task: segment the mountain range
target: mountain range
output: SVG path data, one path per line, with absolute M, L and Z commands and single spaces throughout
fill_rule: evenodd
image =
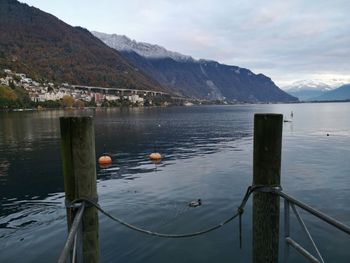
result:
M 331 86 L 319 80 L 302 80 L 294 82 L 293 83 L 285 87 L 284 87 L 287 92 L 292 95 L 298 98 L 302 101 L 306 101 L 311 100 L 316 97 L 320 96 L 333 89 Z
M 115 50 L 107 46 L 84 28 L 70 26 L 52 15 L 14 0 L 0 0 L 0 68 L 9 68 L 17 72 L 25 73 L 37 80 L 44 79 L 56 82 L 96 86 L 133 88 L 164 91 L 167 90 L 151 78 L 137 71 L 134 66 Z
M 331 90 L 317 97 L 312 98 L 313 101 L 337 101 L 350 100 L 350 84 L 345 84 L 347 85 L 343 85 L 337 89 Z
M 142 71 L 156 80 L 161 84 L 168 87 L 172 92 L 182 96 L 212 100 L 220 99 L 254 102 L 286 102 L 297 101 L 297 99 L 278 88 L 271 79 L 262 74 L 255 74 L 248 69 L 222 64 L 215 61 L 201 59 L 197 61 L 191 57 L 175 52 L 169 51 L 162 47 L 129 39 L 128 37 L 115 34 L 108 34 L 97 32 L 91 32 L 109 46 L 117 50 L 127 59 Z
M 322 81 L 318 80 L 300 80 L 302 81 L 297 81 L 289 85 L 284 87 L 288 93 L 298 98 L 302 101 L 314 101 L 337 100 L 347 100 L 350 98 L 348 84 L 340 84 L 344 82 L 336 80 L 332 83 L 326 83 Z
M 155 90 L 193 98 L 213 100 L 222 99 L 233 101 L 262 102 L 290 102 L 297 101 L 297 99 L 278 88 L 270 78 L 262 74 L 255 74 L 248 69 L 226 65 L 211 60 L 196 60 L 191 57 L 167 50 L 160 46 L 133 41 L 124 36 L 110 35 L 94 32 L 94 34 L 83 28 L 70 26 L 52 15 L 14 0 L 0 0 L 0 69 L 8 68 L 14 71 L 24 73 L 37 80 L 52 81 L 58 83 L 68 82 L 72 84 L 120 88 Z

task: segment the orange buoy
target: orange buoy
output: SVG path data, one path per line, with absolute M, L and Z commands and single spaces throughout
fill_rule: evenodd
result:
M 112 162 L 112 161 L 111 157 L 107 155 L 104 155 L 100 157 L 99 156 L 98 163 L 102 166 L 110 165 Z
M 151 153 L 149 156 L 150 159 L 154 161 L 158 161 L 161 160 L 162 157 L 160 153 Z

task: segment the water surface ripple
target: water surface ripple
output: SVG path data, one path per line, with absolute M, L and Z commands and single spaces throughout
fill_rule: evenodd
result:
M 97 170 L 99 199 L 101 206 L 114 215 L 126 221 L 154 231 L 176 234 L 201 230 L 224 220 L 233 214 L 252 179 L 252 143 L 254 114 L 264 112 L 281 113 L 289 118 L 290 111 L 294 112 L 293 122 L 283 124 L 282 174 L 282 184 L 285 191 L 318 209 L 350 225 L 350 176 L 350 132 L 350 103 L 324 103 L 320 104 L 253 105 L 114 109 L 90 111 L 51 111 L 0 113 L 0 262 L 55 262 L 63 246 L 67 234 L 65 212 L 59 136 L 59 117 L 66 115 L 93 115 L 95 119 L 96 151 L 97 156 L 107 151 L 113 158 L 113 166 Z M 236 221 L 214 232 L 194 238 L 174 240 L 146 236 L 117 225 L 104 216 L 100 216 L 100 245 L 102 262 L 237 262 L 251 262 L 251 204 L 249 200 L 243 222 L 243 249 L 239 250 L 238 225 Z M 310 216 L 300 212 L 327 262 L 349 262 L 350 237 Z M 292 217 L 292 237 L 309 247 L 305 236 L 298 225 L 296 219 Z M 151 162 L 147 156 L 154 151 L 162 152 L 163 160 L 158 164 Z M 190 209 L 188 202 L 202 198 L 202 206 Z M 292 251 L 290 262 L 307 262 L 296 253 Z M 283 255 L 283 242 L 279 247 Z

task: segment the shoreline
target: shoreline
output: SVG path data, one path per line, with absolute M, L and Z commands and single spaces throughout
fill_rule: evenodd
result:
M 174 107 L 182 107 L 205 106 L 224 106 L 247 105 L 255 105 L 278 104 L 304 104 L 327 103 L 349 103 L 350 100 L 340 100 L 342 101 L 336 100 L 338 101 L 310 101 L 288 102 L 269 102 L 265 103 L 261 102 L 253 103 L 244 102 L 230 103 L 220 103 L 222 104 L 214 103 L 197 104 L 187 105 L 163 105 L 157 106 L 159 105 L 151 106 L 132 106 L 98 107 L 75 107 L 63 108 L 59 107 L 45 108 L 24 108 L 4 109 L 0 109 L 0 112 L 27 112 L 38 111 L 61 110 L 88 110 L 105 109 L 128 108 L 151 108 Z

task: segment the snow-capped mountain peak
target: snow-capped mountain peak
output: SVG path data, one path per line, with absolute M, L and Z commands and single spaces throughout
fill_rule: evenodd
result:
M 112 34 L 108 34 L 94 31 L 91 33 L 101 40 L 107 45 L 119 51 L 133 51 L 140 55 L 144 57 L 151 58 L 171 58 L 177 61 L 191 61 L 195 60 L 192 57 L 180 54 L 180 53 L 167 50 L 160 46 L 142 42 L 138 42 L 127 37 L 123 35 Z
M 289 85 L 283 88 L 288 91 L 293 91 L 306 90 L 304 89 L 311 90 L 316 90 L 327 91 L 332 89 L 332 87 L 324 82 L 320 80 L 298 80 L 300 81 L 296 81 Z
M 334 82 L 320 80 L 318 79 L 314 79 L 310 80 L 302 80 L 296 81 L 289 85 L 284 87 L 285 91 L 294 96 L 299 98 L 300 100 L 305 101 L 311 100 L 319 96 L 321 96 L 329 91 L 335 89 L 333 88 L 337 88 L 337 83 L 333 81 Z

